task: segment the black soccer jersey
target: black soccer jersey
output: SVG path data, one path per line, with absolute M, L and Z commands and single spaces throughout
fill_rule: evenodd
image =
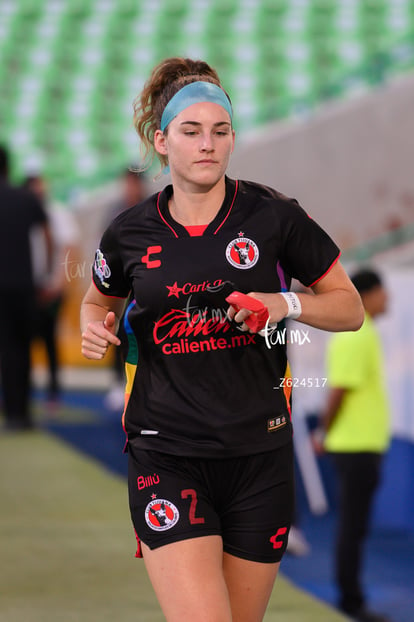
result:
M 133 300 L 125 316 L 125 325 L 129 340 L 127 360 L 127 391 L 129 398 L 125 414 L 125 427 L 129 442 L 137 447 L 185 456 L 216 457 L 247 455 L 271 450 L 286 443 L 291 438 L 289 399 L 280 387 L 287 370 L 286 348 L 282 343 L 270 344 L 260 335 L 241 332 L 235 323 L 227 319 L 225 297 L 232 288 L 242 292 L 278 292 L 288 290 L 293 276 L 308 287 L 326 274 L 339 256 L 339 250 L 332 240 L 304 211 L 296 202 L 265 186 L 226 178 L 226 195 L 218 214 L 201 236 L 191 237 L 185 227 L 174 221 L 169 212 L 168 201 L 172 193 L 171 186 L 118 216 L 105 232 L 95 259 L 93 278 L 98 290 L 107 296 L 126 297 L 132 290 Z

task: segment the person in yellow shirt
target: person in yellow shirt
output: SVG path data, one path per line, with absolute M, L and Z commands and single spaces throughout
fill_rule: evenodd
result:
M 380 338 L 373 320 L 386 311 L 387 293 L 377 272 L 365 268 L 350 278 L 360 294 L 365 310 L 365 320 L 359 331 L 346 333 L 337 333 L 330 339 L 327 349 L 327 374 L 330 387 L 319 430 L 323 434 L 322 446 L 331 456 L 336 470 L 338 491 L 338 519 L 335 549 L 335 572 L 339 595 L 339 608 L 355 620 L 362 622 L 387 622 L 388 618 L 367 608 L 361 582 L 362 559 L 364 544 L 368 532 L 372 504 L 380 479 L 382 458 L 388 447 L 390 436 L 389 407 L 384 377 L 383 360 Z

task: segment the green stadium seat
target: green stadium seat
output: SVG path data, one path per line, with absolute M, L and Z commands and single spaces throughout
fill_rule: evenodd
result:
M 218 70 L 224 85 L 231 95 L 235 110 L 235 125 L 239 133 L 261 124 L 314 110 L 320 101 L 328 97 L 345 97 L 356 89 L 371 88 L 394 73 L 414 70 L 414 0 L 139 0 L 1 0 L 0 5 L 0 141 L 10 141 L 18 159 L 23 160 L 30 152 L 43 153 L 48 174 L 67 186 L 95 178 L 98 170 L 119 170 L 138 148 L 138 140 L 132 127 L 132 104 L 154 64 L 166 56 L 188 56 L 206 59 Z

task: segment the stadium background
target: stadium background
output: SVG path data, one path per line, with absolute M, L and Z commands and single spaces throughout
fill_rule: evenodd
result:
M 91 259 L 114 200 L 120 195 L 119 174 L 131 163 L 139 162 L 139 143 L 132 126 L 132 104 L 154 64 L 166 56 L 179 55 L 205 59 L 217 69 L 234 102 L 237 142 L 229 174 L 269 184 L 294 197 L 328 230 L 341 247 L 347 268 L 369 261 L 382 270 L 391 293 L 391 312 L 381 322 L 387 357 L 387 376 L 392 397 L 393 441 L 375 515 L 375 525 L 400 532 L 414 532 L 414 492 L 410 483 L 414 467 L 414 375 L 412 313 L 414 298 L 414 184 L 411 165 L 414 160 L 414 0 L 0 0 L 0 141 L 12 149 L 14 179 L 17 183 L 25 173 L 40 170 L 50 182 L 53 195 L 64 202 L 80 224 L 81 238 L 78 250 L 66 258 L 68 294 L 60 325 L 60 351 L 65 370 L 107 371 L 108 363 L 92 364 L 80 357 L 78 318 L 80 300 L 88 285 Z M 323 375 L 324 334 L 312 333 L 312 348 L 292 351 L 294 375 L 310 375 Z M 300 390 L 297 399 L 297 421 L 318 410 L 324 392 Z M 328 484 L 319 473 L 322 490 L 312 481 L 304 496 L 308 503 L 323 498 Z M 150 193 L 166 183 L 169 177 L 155 178 L 157 170 L 150 170 L 148 186 Z M 37 369 L 43 367 L 43 351 L 36 345 L 33 354 Z

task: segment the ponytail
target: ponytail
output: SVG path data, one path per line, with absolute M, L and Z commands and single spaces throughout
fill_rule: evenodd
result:
M 165 107 L 171 98 L 184 86 L 193 82 L 201 81 L 210 82 L 221 87 L 219 77 L 216 71 L 204 61 L 175 57 L 164 60 L 154 68 L 141 93 L 133 102 L 133 118 L 134 126 L 141 140 L 141 146 L 143 166 L 142 170 L 148 169 L 151 165 L 156 154 L 163 168 L 169 165 L 167 156 L 156 153 L 154 147 L 154 135 L 156 130 L 160 128 L 161 118 Z

